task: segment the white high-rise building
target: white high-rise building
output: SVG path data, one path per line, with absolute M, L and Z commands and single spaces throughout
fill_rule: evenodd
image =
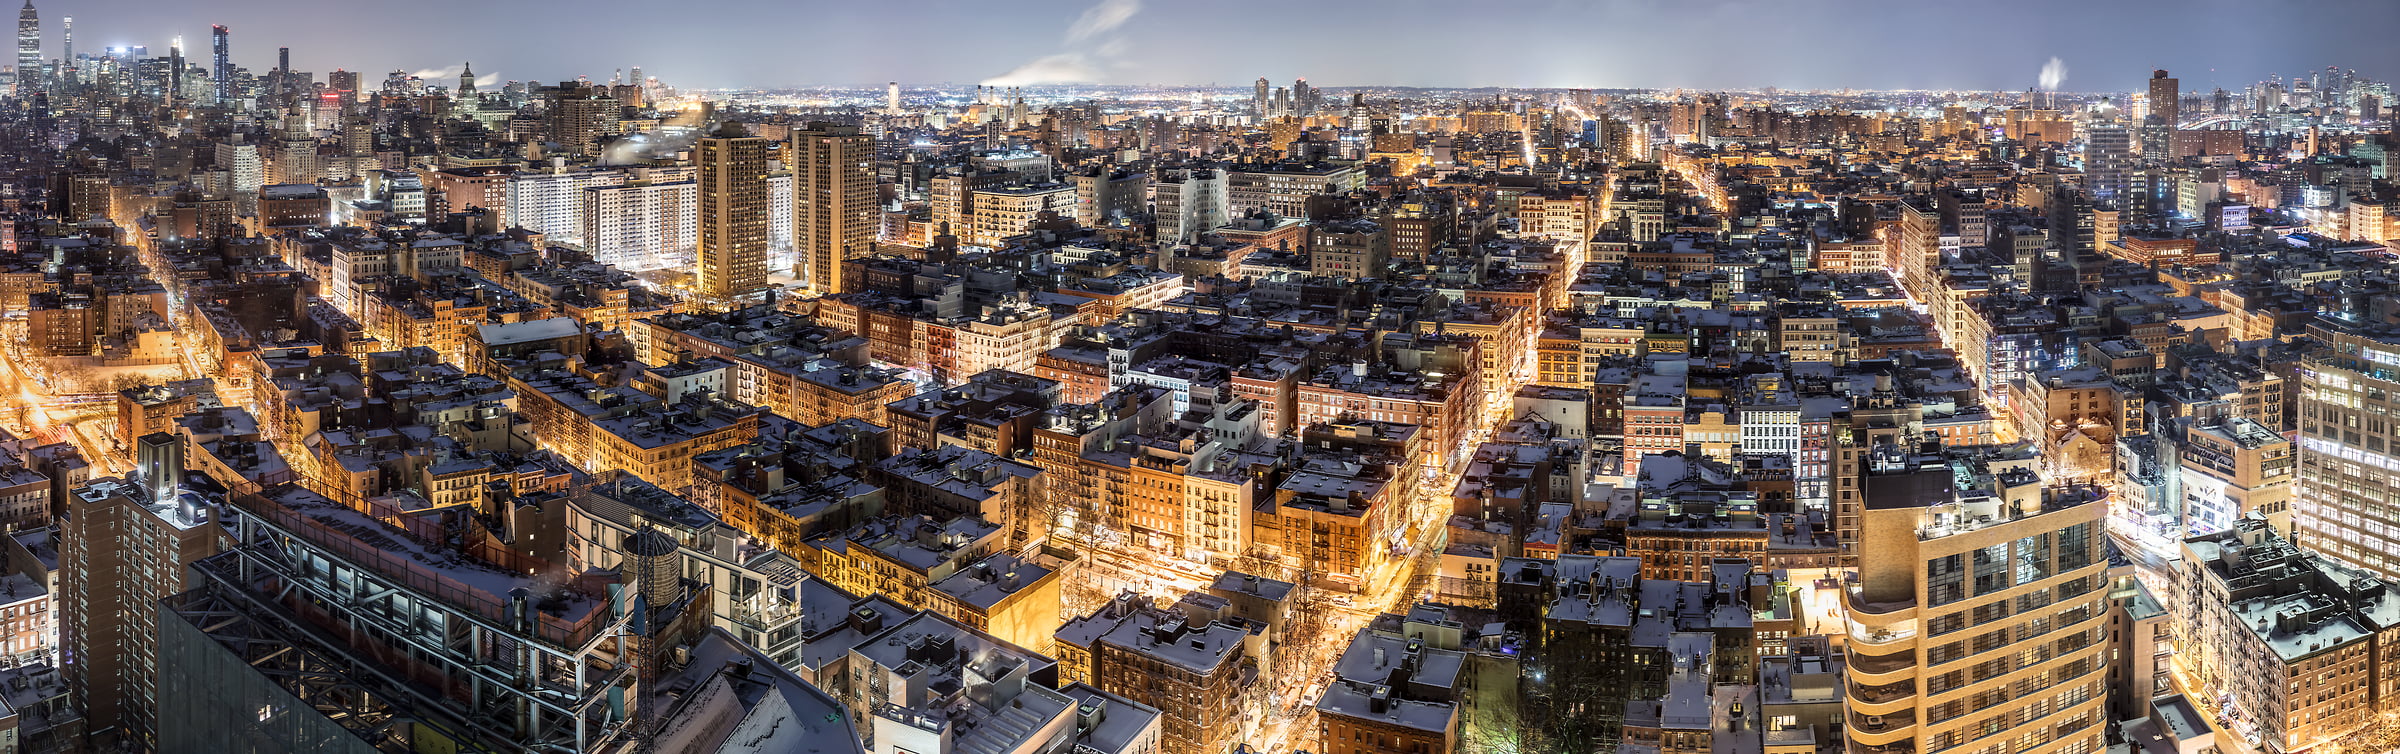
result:
M 2307 328 L 2310 339 L 2320 344 L 2302 368 L 2297 422 L 2296 487 L 2291 502 L 2296 543 L 2327 558 L 2386 579 L 2400 578 L 2400 459 L 2392 455 L 2400 444 L 2400 422 L 2388 420 L 2383 407 L 2400 389 L 2400 329 L 2355 318 L 2348 311 L 2323 314 Z
M 257 145 L 242 143 L 237 135 L 236 141 L 216 143 L 214 163 L 229 172 L 230 182 L 227 190 L 237 198 L 253 197 L 264 182 L 266 174 L 266 166 Z
M 585 188 L 583 233 L 585 250 L 598 261 L 632 271 L 691 265 L 698 242 L 697 183 L 687 178 L 672 182 L 636 181 L 614 186 L 594 186 Z
M 551 242 L 579 248 L 584 244 L 584 202 L 591 187 L 622 186 L 626 181 L 625 172 L 616 170 L 569 170 L 554 165 L 551 169 L 533 172 L 521 172 L 511 176 L 507 188 L 508 224 L 546 234 Z
M 1169 171 L 1156 184 L 1154 198 L 1158 240 L 1164 244 L 1194 243 L 1199 235 L 1229 223 L 1229 179 L 1224 171 L 1211 167 Z
M 2133 147 L 2133 135 L 2116 107 L 2104 104 L 2092 111 L 2085 132 L 2085 172 L 2086 188 L 2094 201 L 2122 208 L 2131 197 L 2131 175 L 2136 163 Z
M 795 208 L 793 194 L 794 176 L 786 171 L 769 176 L 769 222 L 768 253 L 770 270 L 790 270 L 797 264 L 794 243 Z

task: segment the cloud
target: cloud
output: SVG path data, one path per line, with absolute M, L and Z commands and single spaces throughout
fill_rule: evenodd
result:
M 986 86 L 1024 86 L 1048 84 L 1091 83 L 1101 79 L 1105 70 L 1126 53 L 1128 46 L 1124 39 L 1114 33 L 1142 10 L 1141 0 L 1102 0 L 1086 10 L 1066 29 L 1063 51 L 1026 62 L 1000 75 L 981 81 Z
M 1036 59 L 998 76 L 984 80 L 982 84 L 988 86 L 1027 86 L 1047 84 L 1088 83 L 1100 80 L 1100 71 L 1082 53 L 1060 53 Z
M 2067 75 L 2067 67 L 2059 57 L 2052 56 L 2040 70 L 2038 81 L 2041 89 L 2047 91 L 2057 91 Z
M 1140 0 L 1103 0 L 1099 4 L 1086 10 L 1067 31 L 1066 42 L 1071 46 L 1115 29 L 1129 20 L 1141 10 Z

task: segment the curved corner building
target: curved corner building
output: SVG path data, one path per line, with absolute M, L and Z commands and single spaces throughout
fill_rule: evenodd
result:
M 1848 666 L 1846 731 L 1850 754 L 1986 754 L 2091 754 L 2102 750 L 2109 641 L 2103 495 L 2088 487 L 2044 487 L 2027 457 L 1981 456 L 1943 449 L 1935 442 L 1915 447 L 1886 443 L 1871 447 L 1862 473 L 1843 478 L 1838 495 L 1864 498 L 1858 580 L 1846 598 Z

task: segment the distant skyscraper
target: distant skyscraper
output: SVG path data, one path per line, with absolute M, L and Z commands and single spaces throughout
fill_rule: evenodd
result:
M 2130 199 L 2131 136 L 2121 123 L 2112 123 L 2094 125 L 2090 130 L 2087 154 L 2087 173 L 2093 198 L 2121 207 Z
M 38 90 L 42 55 L 38 14 L 31 1 L 27 0 L 20 13 L 18 40 L 17 89 L 20 95 Z
M 182 51 L 182 41 L 179 35 L 170 40 L 168 90 L 165 98 L 170 104 L 182 96 L 182 80 L 185 66 Z
M 1255 84 L 1253 103 L 1254 114 L 1261 118 L 1269 117 L 1269 103 L 1270 81 L 1264 77 L 1260 77 Z
M 2151 114 L 2158 116 L 2161 123 L 2172 130 L 2179 122 L 2179 80 L 2169 77 L 2169 71 L 2163 70 L 2155 70 L 2148 86 L 2148 101 Z
M 715 133 L 699 141 L 694 158 L 698 176 L 699 245 L 698 254 L 698 281 L 702 294 L 720 299 L 746 295 L 765 289 L 769 210 L 767 205 L 773 148 L 769 141 L 748 134 L 739 123 L 727 122 Z
M 2085 170 L 2087 187 L 2093 199 L 2122 209 L 2130 199 L 2131 171 L 2133 167 L 2132 137 L 2114 106 L 2104 104 L 2101 109 L 2092 114 L 2086 133 Z
M 327 75 L 327 89 L 338 92 L 343 104 L 347 105 L 354 101 L 360 85 L 360 78 L 359 73 L 338 69 Z
M 234 98 L 233 79 L 233 68 L 229 56 L 229 29 L 222 25 L 212 25 L 214 64 L 212 75 L 216 102 L 220 105 L 229 105 Z
M 73 49 L 72 32 L 73 17 L 62 17 L 62 57 L 59 72 L 61 80 L 70 82 L 74 80 L 73 74 L 76 66 Z
M 892 115 L 898 115 L 900 111 L 900 89 L 897 82 L 891 82 L 887 84 L 886 99 L 886 113 Z
M 471 62 L 467 62 L 463 66 L 458 85 L 457 99 L 463 102 L 473 100 L 476 96 L 476 90 L 475 77 L 472 71 Z
M 789 163 L 794 173 L 795 223 L 795 251 L 799 257 L 796 275 L 808 286 L 820 293 L 843 293 L 839 270 L 842 260 L 865 252 L 877 233 L 878 206 L 876 202 L 872 140 L 853 127 L 813 122 L 806 130 L 792 132 Z
M 577 154 L 599 156 L 599 145 L 614 131 L 622 109 L 620 102 L 594 86 L 582 85 L 560 93 L 552 104 L 551 128 L 554 138 Z

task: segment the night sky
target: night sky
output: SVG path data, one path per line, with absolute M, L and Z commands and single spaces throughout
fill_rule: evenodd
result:
M 339 67 L 368 72 L 371 83 L 392 69 L 438 72 L 470 60 L 486 79 L 607 79 L 615 68 L 639 66 L 670 84 L 687 87 L 763 87 L 811 84 L 1138 83 L 1243 85 L 1261 75 L 1283 84 L 1302 76 L 1319 86 L 1703 87 L 2025 89 L 2052 56 L 2066 64 L 2065 91 L 2122 91 L 2138 87 L 2150 68 L 2171 68 L 2187 91 L 2239 87 L 2277 72 L 2289 77 L 2334 64 L 2380 80 L 2400 76 L 2400 0 L 1524 0 L 871 0 L 817 1 L 513 0 L 39 0 L 46 56 L 59 55 L 58 18 L 75 16 L 78 50 L 143 43 L 162 56 L 171 35 L 183 34 L 189 57 L 206 59 L 210 23 L 228 25 L 235 62 L 261 72 L 273 67 L 276 46 L 292 47 L 294 68 L 321 74 Z

